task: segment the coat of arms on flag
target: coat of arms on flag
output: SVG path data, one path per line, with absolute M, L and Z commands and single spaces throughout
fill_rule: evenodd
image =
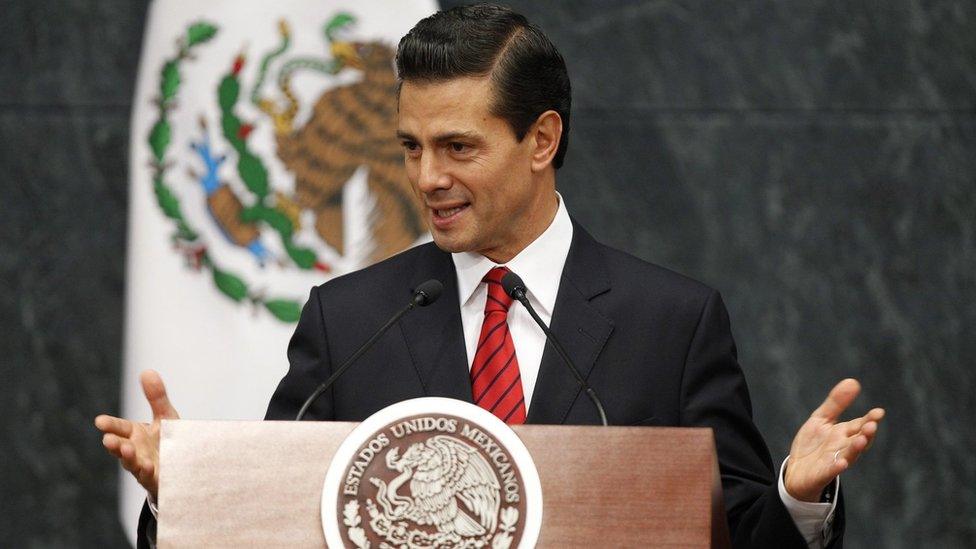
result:
M 400 37 L 437 7 L 432 0 L 354 2 L 343 0 L 154 0 L 149 10 L 132 113 L 130 151 L 130 211 L 122 415 L 134 419 L 150 416 L 137 382 L 139 370 L 158 369 L 184 417 L 200 419 L 254 419 L 262 417 L 271 393 L 287 367 L 286 346 L 309 290 L 332 277 L 358 269 L 429 239 L 403 167 L 402 152 L 395 136 L 396 104 L 393 56 Z M 122 521 L 132 532 L 145 494 L 123 473 Z
M 349 12 L 337 12 L 322 27 L 323 55 L 289 55 L 292 31 L 287 18 L 277 22 L 278 44 L 254 55 L 243 49 L 225 62 L 210 99 L 219 109 L 213 116 L 201 109 L 195 134 L 175 141 L 171 111 L 200 105 L 180 103 L 184 66 L 194 61 L 221 30 L 218 24 L 204 21 L 192 22 L 175 41 L 173 54 L 160 67 L 155 121 L 146 138 L 151 151 L 152 184 L 159 208 L 173 222 L 172 243 L 193 269 L 210 271 L 218 290 L 233 301 L 250 301 L 265 308 L 281 321 L 296 322 L 302 305 L 295 296 L 281 297 L 272 289 L 257 288 L 245 276 L 224 265 L 221 256 L 238 251 L 259 268 L 277 267 L 331 273 L 337 256 L 348 251 L 343 224 L 344 187 L 359 170 L 365 172 L 367 205 L 360 212 L 365 230 L 356 255 L 367 262 L 383 259 L 414 244 L 424 233 L 417 202 L 404 173 L 402 155 L 394 135 L 396 109 L 392 46 L 384 39 L 355 40 L 345 36 L 357 19 Z M 357 73 L 358 80 L 320 89 L 311 99 L 309 113 L 301 120 L 302 98 L 296 90 L 296 80 L 320 75 L 325 83 L 347 72 Z M 278 161 L 291 177 L 288 185 L 276 180 L 267 164 Z M 197 183 L 185 199 L 175 187 L 174 179 Z M 242 70 L 248 62 L 258 65 L 248 80 Z M 184 211 L 189 207 L 206 212 L 194 220 Z M 272 140 L 270 148 L 253 143 L 261 138 Z M 182 149 L 185 155 L 171 155 L 171 148 Z M 267 131 L 258 134 L 254 131 L 263 125 Z

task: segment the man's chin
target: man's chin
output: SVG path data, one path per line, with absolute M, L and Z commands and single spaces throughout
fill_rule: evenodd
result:
M 440 234 L 436 231 L 432 231 L 432 235 L 433 241 L 438 248 L 445 252 L 452 253 L 458 253 L 470 251 L 474 248 L 471 243 L 465 240 L 457 238 L 451 238 L 446 235 Z

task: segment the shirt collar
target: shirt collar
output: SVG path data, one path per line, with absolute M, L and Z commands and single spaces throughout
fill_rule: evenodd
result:
M 548 315 L 551 315 L 555 302 L 563 269 L 572 242 L 573 227 L 562 197 L 557 193 L 559 205 L 554 219 L 545 231 L 504 266 L 519 275 L 526 284 L 528 297 L 537 305 L 542 307 Z M 498 265 L 483 255 L 473 252 L 452 253 L 458 280 L 459 302 L 463 308 L 470 300 L 487 272 Z

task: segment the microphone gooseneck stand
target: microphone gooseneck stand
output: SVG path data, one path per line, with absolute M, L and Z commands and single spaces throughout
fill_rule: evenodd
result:
M 296 421 L 301 421 L 313 403 L 327 390 L 334 384 L 336 380 L 390 328 L 405 314 L 415 308 L 427 306 L 435 302 L 440 296 L 444 288 L 440 281 L 432 279 L 424 282 L 417 287 L 409 304 L 395 314 L 371 337 L 340 365 L 326 381 L 320 384 L 304 403 L 295 418 Z
M 520 302 L 543 331 L 548 341 L 553 347 L 562 360 L 572 373 L 578 383 L 593 403 L 599 414 L 602 426 L 609 426 L 605 410 L 601 401 L 594 391 L 582 376 L 554 335 L 538 315 L 527 298 L 525 285 L 521 278 L 513 272 L 509 271 L 501 280 L 503 287 L 508 295 Z

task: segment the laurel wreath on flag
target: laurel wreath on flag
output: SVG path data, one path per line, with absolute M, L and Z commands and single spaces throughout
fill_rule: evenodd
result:
M 160 210 L 175 223 L 174 241 L 195 242 L 200 236 L 183 215 L 179 198 L 173 191 L 166 178 L 172 163 L 165 157 L 171 143 L 172 129 L 168 116 L 175 105 L 181 83 L 180 64 L 189 59 L 194 48 L 209 41 L 216 35 L 218 28 L 207 21 L 190 24 L 178 46 L 177 54 L 164 62 L 160 75 L 158 105 L 158 118 L 149 133 L 148 143 L 152 152 L 151 164 L 153 188 Z M 221 82 L 217 92 L 222 114 L 221 123 L 223 134 L 238 154 L 238 172 L 246 186 L 258 199 L 256 204 L 241 213 L 242 221 L 263 222 L 279 233 L 288 256 L 301 268 L 312 268 L 318 263 L 313 251 L 295 245 L 292 241 L 292 223 L 279 212 L 264 205 L 269 189 L 266 169 L 260 159 L 247 149 L 240 120 L 232 113 L 240 92 L 237 76 L 242 60 L 238 57 L 232 70 Z M 262 306 L 278 319 L 285 322 L 298 322 L 302 305 L 294 299 L 269 298 L 258 292 L 251 292 L 248 285 L 242 277 L 220 266 L 204 247 L 198 258 L 200 266 L 209 270 L 216 286 L 221 293 L 236 302 L 248 300 L 258 306 Z

